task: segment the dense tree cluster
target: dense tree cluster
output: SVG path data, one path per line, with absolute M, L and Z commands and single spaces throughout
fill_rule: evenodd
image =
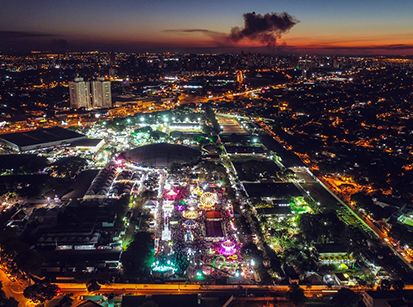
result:
M 72 157 L 68 156 L 70 157 L 65 157 L 61 158 L 54 163 L 51 167 L 51 169 L 55 172 L 58 177 L 69 178 L 74 178 L 79 172 L 85 168 L 87 164 L 87 160 L 81 157 L 77 157 L 77 156 Z
M 25 288 L 23 292 L 23 294 L 26 298 L 30 299 L 34 302 L 38 302 L 43 303 L 51 299 L 57 294 L 58 288 L 56 285 L 52 284 L 45 283 L 41 282 L 43 283 L 36 283 Z
M 310 241 L 320 243 L 334 242 L 338 238 L 342 238 L 346 227 L 344 223 L 337 217 L 336 212 L 332 211 L 322 212 L 324 213 L 314 214 L 305 214 L 301 215 L 300 220 L 300 229 L 303 234 L 309 242 Z
M 125 273 L 127 276 L 140 278 L 145 277 L 149 274 L 150 270 L 150 266 L 152 261 L 153 255 L 153 239 L 151 233 L 147 232 L 138 232 L 135 236 L 133 242 L 129 245 L 127 250 L 122 254 L 121 262 L 122 262 Z
M 336 306 L 349 307 L 354 306 L 358 306 L 359 303 L 361 299 L 360 295 L 348 288 L 340 288 L 338 292 L 333 296 L 332 303 Z
M 48 163 L 46 158 L 32 154 L 10 154 L 6 155 L 0 155 L 0 171 L 9 171 L 13 174 L 27 174 L 36 173 L 42 170 L 46 167 Z

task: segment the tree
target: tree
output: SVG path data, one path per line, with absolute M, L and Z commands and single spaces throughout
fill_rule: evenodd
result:
M 32 154 L 13 154 L 7 155 L 0 155 L 0 171 L 8 170 L 12 170 L 12 174 L 24 174 L 35 173 L 44 169 L 47 165 L 47 158 L 43 157 Z
M 189 265 L 189 261 L 188 261 L 186 253 L 185 254 L 184 250 L 179 249 L 176 253 L 175 257 L 176 263 L 178 270 L 179 273 L 181 273 L 185 272 Z
M 382 279 L 380 282 L 380 284 L 379 288 L 382 290 L 387 291 L 385 290 L 390 290 L 391 286 L 391 284 L 390 280 L 386 279 Z
M 317 265 L 314 256 L 309 249 L 303 249 L 295 247 L 291 247 L 293 248 L 286 249 L 284 253 L 287 263 L 292 264 L 297 269 L 301 272 L 306 271 L 313 271 L 317 269 Z
M 343 237 L 346 228 L 343 222 L 337 218 L 336 212 L 332 210 L 317 214 L 302 214 L 300 218 L 300 222 L 299 226 L 301 231 L 307 240 L 316 242 L 320 243 L 333 240 L 336 240 Z
M 294 305 L 298 306 L 302 305 L 305 301 L 305 299 L 304 290 L 299 287 L 299 285 L 295 284 L 291 284 L 290 287 L 288 294 L 288 297 L 291 302 L 295 304 Z
M 153 255 L 153 241 L 151 233 L 147 232 L 140 232 L 135 235 L 134 241 L 128 246 L 128 248 L 122 255 L 121 261 L 126 274 L 130 276 L 141 277 L 147 275 L 150 270 L 150 265 Z
M 397 280 L 393 281 L 393 286 L 394 290 L 403 290 L 405 286 L 405 284 L 403 280 Z
M 73 294 L 66 294 L 68 295 L 64 295 L 62 299 L 60 300 L 56 306 L 59 307 L 69 307 L 73 305 L 73 301 L 74 301 L 72 297 L 70 296 Z
M 211 131 L 217 135 L 220 133 L 221 129 L 220 125 L 217 120 L 214 112 L 209 103 L 203 106 L 205 106 L 205 114 L 207 118 L 212 123 L 213 131 Z
M 152 131 L 150 135 L 152 139 L 157 141 L 162 139 L 166 139 L 168 136 L 169 135 L 161 131 L 155 130 L 153 131 Z
M 357 192 L 351 196 L 351 201 L 355 202 L 358 205 L 364 204 L 365 205 L 374 205 L 372 198 L 364 192 Z
M 14 259 L 8 263 L 8 264 L 19 269 L 20 270 L 36 274 L 38 273 L 43 259 L 37 251 L 30 249 L 29 245 L 25 243 L 19 239 L 15 230 L 11 228 L 6 228 L 2 233 L 0 237 L 0 246 L 2 251 L 0 255 L 3 259 Z
M 357 306 L 360 300 L 361 299 L 359 295 L 350 289 L 348 288 L 340 288 L 339 290 L 334 296 L 332 300 L 334 306 Z
M 57 286 L 53 284 L 43 283 L 36 283 L 34 284 L 29 286 L 24 289 L 23 293 L 24 297 L 30 299 L 34 302 L 38 302 L 43 303 L 53 298 L 57 293 L 58 288 Z
M 87 287 L 88 292 L 92 292 L 100 290 L 101 286 L 100 285 L 96 280 L 89 280 L 86 284 L 86 289 Z
M 134 134 L 143 133 L 150 133 L 154 130 L 149 126 L 145 126 L 134 130 L 133 134 L 134 132 Z
M 39 252 L 38 251 L 32 249 L 28 249 L 16 255 L 15 260 L 21 270 L 32 273 L 37 274 L 40 272 L 41 265 L 43 261 L 43 259 Z
M 72 178 L 76 176 L 82 170 L 86 167 L 87 163 L 87 160 L 81 157 L 77 157 L 75 156 L 73 157 L 64 157 L 58 160 L 53 164 L 52 168 L 59 177 L 68 177 Z

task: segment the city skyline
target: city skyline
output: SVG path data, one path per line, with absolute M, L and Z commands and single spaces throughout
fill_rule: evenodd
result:
M 413 10 L 413 3 L 402 0 L 392 1 L 364 1 L 360 3 L 353 1 L 326 3 L 320 0 L 309 3 L 304 1 L 261 1 L 248 3 L 237 0 L 228 1 L 223 4 L 218 1 L 199 3 L 188 1 L 167 1 L 159 2 L 133 1 L 114 2 L 110 1 L 62 1 L 56 3 L 49 1 L 38 1 L 32 4 L 21 1 L 5 2 L 0 16 L 0 35 L 1 49 L 5 51 L 52 50 L 113 50 L 117 51 L 206 50 L 228 51 L 251 50 L 268 51 L 266 44 L 259 40 L 249 37 L 234 41 L 228 38 L 233 27 L 244 27 L 243 15 L 256 12 L 257 16 L 274 13 L 281 14 L 285 12 L 297 21 L 289 28 L 277 34 L 277 52 L 299 52 L 341 54 L 390 54 L 413 55 L 412 21 L 410 17 Z
M 85 306 L 142 307 L 196 306 L 200 307 L 277 306 L 372 307 L 380 306 L 413 306 L 413 67 L 413 0 L 224 0 L 195 1 L 191 0 L 58 0 L 4 0 L 0 12 L 0 306 Z

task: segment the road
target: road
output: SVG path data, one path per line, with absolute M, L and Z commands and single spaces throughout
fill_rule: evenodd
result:
M 111 293 L 116 294 L 143 295 L 166 294 L 214 294 L 225 293 L 237 295 L 244 295 L 245 293 L 259 295 L 264 295 L 287 294 L 291 288 L 287 285 L 212 285 L 190 284 L 128 284 L 114 283 L 116 284 L 103 285 L 97 293 L 107 294 Z M 61 289 L 62 293 L 73 293 L 75 296 L 90 295 L 86 288 L 85 284 L 75 283 L 57 283 L 56 285 Z M 301 286 L 307 296 L 323 294 L 327 295 L 337 291 L 342 287 L 331 287 L 324 285 L 314 285 L 312 286 Z M 374 288 L 360 287 L 353 287 L 352 290 L 358 292 L 364 292 L 368 290 L 374 290 Z M 413 290 L 413 285 L 406 285 L 405 290 Z
M 11 298 L 11 297 L 18 301 L 20 307 L 21 306 L 35 306 L 31 300 L 26 299 L 23 295 L 23 291 L 24 289 L 27 285 L 22 282 L 18 280 L 11 280 L 7 274 L 4 271 L 2 267 L 0 267 L 0 280 L 2 284 L 3 290 L 6 296 L 6 297 Z
M 193 294 L 218 295 L 223 293 L 238 296 L 250 295 L 261 296 L 286 296 L 290 289 L 288 285 L 212 285 L 190 284 L 185 283 L 179 284 L 146 284 L 118 283 L 102 285 L 100 290 L 92 293 L 88 292 L 85 283 L 56 283 L 60 290 L 59 295 L 68 294 L 73 294 L 74 298 L 80 301 L 83 296 L 94 294 L 136 295 L 158 295 L 162 294 L 167 295 Z M 2 270 L 0 270 L 0 278 L 3 284 L 3 289 L 8 297 L 13 297 L 19 302 L 19 306 L 36 306 L 33 303 L 25 298 L 22 293 L 24 287 L 20 284 L 16 288 L 16 282 L 12 282 Z M 314 285 L 312 286 L 300 286 L 304 291 L 306 296 L 329 296 L 338 291 L 340 287 L 331 287 L 324 285 Z M 359 287 L 353 287 L 352 290 L 356 292 L 364 292 L 368 290 L 375 290 L 375 288 Z M 406 285 L 405 290 L 413 290 L 413 285 Z

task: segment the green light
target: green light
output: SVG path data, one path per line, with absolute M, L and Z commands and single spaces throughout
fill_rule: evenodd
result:
M 175 268 L 171 266 L 163 265 L 158 265 L 154 267 L 152 267 L 152 268 L 153 271 L 158 272 L 162 272 L 173 271 L 174 273 Z
M 196 279 L 199 280 L 204 280 L 205 278 L 205 277 L 202 271 L 200 270 L 198 270 L 195 275 L 196 275 Z
M 151 266 L 152 271 L 154 272 L 158 272 L 163 273 L 171 271 L 173 275 L 175 273 L 176 269 L 176 265 L 172 261 L 168 259 L 165 264 L 162 260 L 162 263 L 158 260 L 155 261 Z
M 304 198 L 305 197 L 300 196 L 298 197 L 292 197 L 291 200 L 290 204 L 292 211 L 296 214 L 310 213 L 312 212 L 311 208 Z

